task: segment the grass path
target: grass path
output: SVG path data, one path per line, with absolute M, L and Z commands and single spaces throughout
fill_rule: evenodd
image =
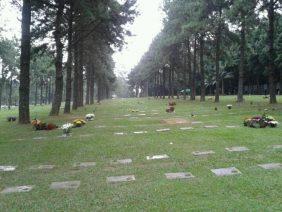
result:
M 178 100 L 175 114 L 165 114 L 167 100 L 140 99 L 112 100 L 104 102 L 100 105 L 96 105 L 96 119 L 80 129 L 74 129 L 71 137 L 67 139 L 58 138 L 62 130 L 47 132 L 34 132 L 30 126 L 20 126 L 15 123 L 9 123 L 4 120 L 9 115 L 14 115 L 18 111 L 0 111 L 0 165 L 17 165 L 16 172 L 0 172 L 0 190 L 8 187 L 24 185 L 36 185 L 31 192 L 0 195 L 0 211 L 135 211 L 166 211 L 170 210 L 223 211 L 281 211 L 282 174 L 281 170 L 264 170 L 256 165 L 266 163 L 282 163 L 281 150 L 272 148 L 272 146 L 282 144 L 282 132 L 281 127 L 274 129 L 254 129 L 242 127 L 242 121 L 246 116 L 261 115 L 266 107 L 269 113 L 282 123 L 282 105 L 269 106 L 266 100 L 259 96 L 247 97 L 246 103 L 238 106 L 234 101 L 235 97 L 223 97 L 221 104 L 215 104 L 210 101 L 203 103 Z M 93 111 L 93 107 L 85 107 L 70 115 L 57 117 L 48 117 L 49 106 L 38 106 L 32 108 L 32 116 L 48 122 L 53 122 L 60 125 Z M 51 182 L 81 180 L 80 187 L 76 190 L 50 190 Z M 167 125 L 161 124 L 161 120 L 169 118 L 186 118 L 189 122 L 198 121 L 203 123 L 193 125 L 193 130 L 182 131 L 179 127 L 191 127 L 191 124 L 180 125 Z M 241 171 L 242 175 L 223 177 L 216 177 L 209 169 L 224 168 L 233 166 Z M 108 176 L 135 175 L 136 181 L 118 184 L 110 184 L 105 181 Z M 164 173 L 190 172 L 196 177 L 188 180 L 167 180 Z M 51 164 L 56 166 L 54 170 L 46 171 L 29 170 L 32 165 Z M 96 166 L 88 169 L 76 169 L 72 167 L 75 162 L 96 162 Z M 146 155 L 168 154 L 171 158 L 164 160 L 146 161 Z M 225 147 L 246 146 L 250 151 L 239 153 L 226 151 Z M 205 157 L 195 157 L 191 152 L 212 150 L 216 153 Z M 119 165 L 110 163 L 114 160 L 131 158 L 133 162 L 128 165 Z M 205 125 L 219 125 L 217 129 L 204 129 Z M 169 132 L 156 132 L 156 129 L 171 128 Z M 135 113 L 128 112 L 131 108 L 146 112 Z M 228 103 L 234 104 L 232 111 L 225 108 Z M 115 132 L 126 132 L 125 136 L 114 136 Z M 135 131 L 147 131 L 147 134 L 134 134 Z M 34 140 L 35 137 L 46 137 L 46 140 Z M 225 128 L 229 125 L 239 126 L 236 128 Z M 191 113 L 197 115 L 191 119 Z M 218 111 L 213 110 L 217 107 Z

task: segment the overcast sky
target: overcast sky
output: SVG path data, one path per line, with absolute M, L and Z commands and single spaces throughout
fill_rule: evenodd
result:
M 123 49 L 122 51 L 114 54 L 114 59 L 116 63 L 116 74 L 120 74 L 125 75 L 129 73 L 134 66 L 138 63 L 142 56 L 148 49 L 153 39 L 161 30 L 163 25 L 162 23 L 163 15 L 162 11 L 161 6 L 163 0 L 137 0 L 137 8 L 140 14 L 135 21 L 129 28 L 132 32 L 134 36 L 126 38 L 127 45 Z M 4 32 L 4 36 L 11 38 L 14 36 L 20 38 L 20 21 L 19 23 L 20 15 L 16 9 L 8 5 L 9 0 L 0 0 L 0 5 L 4 6 L 4 8 L 1 12 L 0 17 L 0 27 L 2 27 L 8 32 Z

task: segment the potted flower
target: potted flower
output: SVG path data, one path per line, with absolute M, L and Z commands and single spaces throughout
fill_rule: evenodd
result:
M 77 119 L 73 121 L 73 126 L 74 128 L 81 127 L 87 123 L 82 119 Z
M 86 121 L 93 121 L 95 117 L 95 115 L 93 114 L 87 114 L 85 117 Z
M 74 125 L 70 123 L 66 123 L 68 124 L 64 124 L 61 128 L 63 131 L 63 135 L 65 136 L 69 136 L 70 133 L 72 128 L 73 128 Z
M 232 109 L 233 105 L 229 104 L 228 103 L 227 107 L 229 110 Z

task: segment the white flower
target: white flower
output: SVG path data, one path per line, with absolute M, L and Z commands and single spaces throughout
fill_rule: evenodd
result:
M 278 125 L 279 124 L 278 121 L 270 121 L 267 123 L 274 125 Z
M 67 130 L 73 127 L 73 124 L 69 123 L 62 125 L 61 129 L 66 130 Z
M 94 114 L 87 114 L 85 117 L 85 118 L 87 121 L 91 121 L 94 120 L 95 116 Z

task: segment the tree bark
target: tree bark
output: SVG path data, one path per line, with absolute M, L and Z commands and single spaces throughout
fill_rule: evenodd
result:
M 43 103 L 43 81 L 41 77 L 40 82 L 40 105 L 44 104 Z
M 20 68 L 20 76 L 19 97 L 19 123 L 22 124 L 26 124 L 30 123 L 29 99 L 30 82 L 30 78 L 29 74 L 30 70 L 30 60 L 31 38 L 30 32 L 31 18 L 31 0 L 23 0 L 22 15 L 22 32 L 21 47 Z
M 201 96 L 200 101 L 205 101 L 205 94 L 206 96 L 205 92 L 206 88 L 205 90 L 205 78 L 204 61 L 204 36 L 202 33 L 200 36 L 200 42 L 199 40 L 200 46 L 199 52 L 200 60 L 200 67 L 201 83 Z
M 189 79 L 190 93 L 190 98 L 191 96 L 192 80 L 192 60 L 191 51 L 190 38 L 187 39 L 187 45 L 186 43 L 187 47 L 187 70 Z
M 244 81 L 245 63 L 245 48 L 246 44 L 245 33 L 245 15 L 243 14 L 241 14 L 242 24 L 241 22 L 241 27 L 240 38 L 241 36 L 240 45 L 240 61 L 239 74 L 238 89 L 237 102 L 243 102 L 243 91 Z
M 65 3 L 64 0 L 56 0 L 56 3 L 58 7 L 56 16 L 55 25 L 55 30 L 54 34 L 56 46 L 56 57 L 55 62 L 56 70 L 55 89 L 54 98 L 52 104 L 52 108 L 50 114 L 51 116 L 55 116 L 59 115 L 61 104 L 63 92 L 63 72 L 62 68 L 63 48 L 63 44 L 61 40 L 63 35 L 62 28 L 63 16 L 63 12 Z
M 220 54 L 221 48 L 220 50 L 221 42 L 221 35 L 222 31 L 221 26 L 221 21 L 222 20 L 220 20 L 218 24 L 216 31 L 216 40 L 215 38 L 216 46 L 216 62 L 215 60 L 216 66 L 216 85 L 215 98 L 215 102 L 219 102 L 220 84 L 220 75 L 219 77 L 220 71 Z M 221 9 L 220 9 L 219 13 L 219 18 L 221 19 L 221 13 L 222 13 Z
M 275 7 L 274 9 L 275 4 L 274 0 L 271 0 L 269 1 L 268 12 L 269 25 L 268 32 L 268 38 L 269 58 L 268 70 L 269 82 L 269 86 L 270 100 L 270 104 L 274 104 L 277 103 L 276 95 L 275 78 L 275 69 L 274 60 L 275 56 L 274 41 L 274 36 L 275 30 L 274 26 L 275 16 Z
M 86 105 L 89 105 L 90 103 L 90 90 L 91 84 L 90 86 L 91 80 L 91 69 L 89 64 L 87 64 L 86 67 L 86 103 L 85 101 Z
M 95 82 L 94 84 L 95 80 L 95 68 L 93 63 L 91 63 L 91 76 L 90 80 L 91 78 L 90 83 L 90 103 L 91 105 L 94 104 L 94 88 L 95 84 L 94 86 Z
M 8 107 L 9 111 L 11 109 L 12 101 L 12 87 L 13 83 L 12 76 L 11 77 L 9 87 L 9 94 Z
M 70 7 L 68 17 L 68 55 L 67 64 L 66 83 L 66 91 L 64 114 L 69 114 L 71 110 L 71 104 L 72 86 L 72 78 L 73 56 L 72 52 L 73 28 L 73 1 L 71 0 L 70 3 Z
M 195 77 L 197 66 L 197 37 L 195 36 L 194 44 L 194 48 L 193 63 L 193 68 L 191 78 L 192 76 L 191 81 L 191 93 L 190 100 L 194 101 L 196 98 L 196 90 L 195 81 Z

